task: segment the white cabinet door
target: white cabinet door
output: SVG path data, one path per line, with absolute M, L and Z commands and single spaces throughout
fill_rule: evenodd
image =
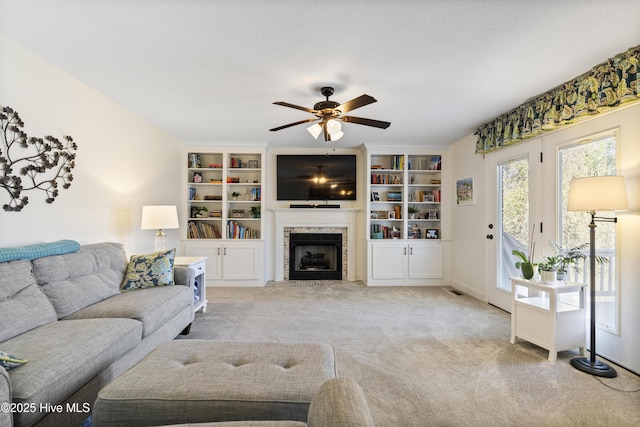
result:
M 371 277 L 374 279 L 403 279 L 407 277 L 407 247 L 406 243 L 400 241 L 396 242 L 390 242 L 370 243 L 371 259 Z
M 414 279 L 439 278 L 443 278 L 443 253 L 442 246 L 436 242 L 419 242 L 421 243 L 410 244 L 408 249 L 409 255 L 409 278 Z
M 262 255 L 261 244 L 257 243 L 226 243 L 223 248 L 222 262 L 223 280 L 256 280 L 261 279 L 262 275 L 261 269 L 262 265 Z
M 200 240 L 202 241 L 192 240 L 184 243 L 184 255 L 188 257 L 204 256 L 207 257 L 206 264 L 206 276 L 207 280 L 220 280 L 222 277 L 222 247 L 221 243 L 208 240 Z

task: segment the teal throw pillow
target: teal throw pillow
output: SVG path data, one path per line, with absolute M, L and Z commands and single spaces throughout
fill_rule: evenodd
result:
M 143 255 L 135 255 L 131 256 L 123 282 L 120 287 L 120 292 L 161 286 L 169 286 L 174 284 L 174 277 L 173 270 L 175 254 L 175 249 L 165 250 Z
M 27 362 L 27 359 L 21 359 L 13 355 L 0 351 L 0 366 L 8 370 L 18 367 Z

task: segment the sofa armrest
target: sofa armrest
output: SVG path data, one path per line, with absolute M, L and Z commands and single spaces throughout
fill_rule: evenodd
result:
M 311 402 L 308 417 L 308 427 L 315 427 L 338 426 L 345 427 L 373 427 L 374 425 L 366 399 L 362 390 L 356 382 L 348 378 L 334 378 L 325 382 L 314 396 Z
M 191 268 L 184 266 L 174 266 L 174 281 L 176 285 L 189 286 L 192 290 L 195 285 L 195 271 Z
M 12 403 L 11 386 L 9 376 L 7 371 L 0 365 L 0 404 Z M 0 425 L 9 427 L 13 426 L 13 419 L 12 415 L 10 411 L 0 410 Z

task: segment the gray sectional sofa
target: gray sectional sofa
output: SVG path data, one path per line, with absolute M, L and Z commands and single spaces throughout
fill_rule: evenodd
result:
M 194 272 L 190 268 L 175 266 L 174 271 L 175 285 L 119 292 L 127 267 L 126 254 L 121 244 L 114 243 L 99 243 L 80 247 L 78 251 L 34 259 L 0 262 L 0 351 L 29 360 L 24 364 L 10 370 L 0 369 L 0 426 L 78 426 L 89 416 L 98 391 L 119 375 L 134 365 L 161 343 L 172 340 L 190 325 L 194 318 L 193 301 Z

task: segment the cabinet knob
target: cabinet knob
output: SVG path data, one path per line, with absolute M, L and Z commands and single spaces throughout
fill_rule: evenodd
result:
M 488 234 L 486 237 L 487 239 L 492 240 L 494 236 L 492 234 Z

